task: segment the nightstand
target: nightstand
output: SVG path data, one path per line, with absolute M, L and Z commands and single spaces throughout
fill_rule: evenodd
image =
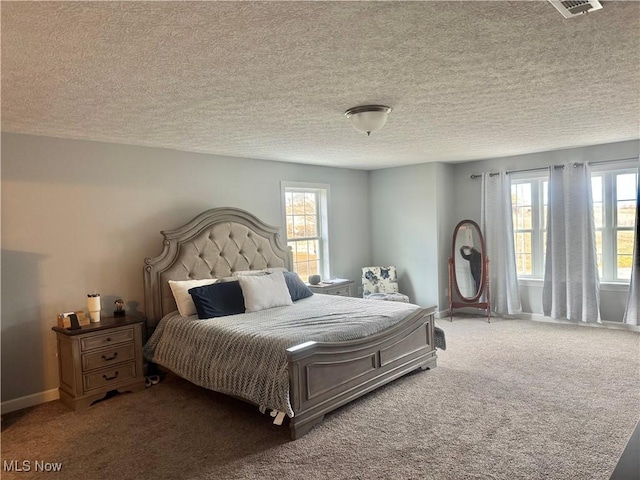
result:
M 334 283 L 322 283 L 315 285 L 308 285 L 309 289 L 314 293 L 323 294 L 344 296 L 348 297 L 351 296 L 351 286 L 355 281 L 349 280 L 344 282 Z
M 110 391 L 133 392 L 145 389 L 142 350 L 142 341 L 146 326 L 146 317 L 134 314 L 127 314 L 123 317 L 110 317 L 102 318 L 101 322 L 88 325 L 75 330 L 71 330 L 56 326 L 51 329 L 57 334 L 58 361 L 60 381 L 59 393 L 61 401 L 72 409 L 76 410 L 88 407 L 94 402 L 101 399 Z

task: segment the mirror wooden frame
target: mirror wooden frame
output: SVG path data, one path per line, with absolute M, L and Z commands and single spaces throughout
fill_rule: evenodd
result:
M 490 322 L 491 313 L 490 304 L 489 265 L 489 260 L 486 254 L 485 242 L 480 228 L 478 224 L 472 220 L 466 219 L 459 222 L 456 226 L 453 233 L 451 255 L 448 260 L 449 284 L 449 311 L 450 321 L 453 321 L 453 309 L 458 308 L 479 308 L 486 310 L 487 321 Z M 465 297 L 461 293 L 456 275 L 455 261 L 456 247 L 456 241 L 459 230 L 465 225 L 469 225 L 474 228 L 478 236 L 481 249 L 482 260 L 481 263 L 481 278 L 480 285 L 473 297 Z

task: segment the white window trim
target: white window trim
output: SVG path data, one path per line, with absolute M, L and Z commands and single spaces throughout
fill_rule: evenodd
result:
M 329 210 L 330 200 L 330 185 L 322 183 L 281 181 L 281 213 L 284 236 L 284 243 L 288 244 L 287 231 L 286 206 L 286 198 L 285 193 L 287 189 L 313 190 L 320 194 L 320 203 L 319 228 L 320 246 L 322 254 L 322 260 L 320 263 L 320 274 L 322 278 L 331 278 L 331 266 L 329 250 L 330 250 L 329 234 L 330 230 L 329 220 L 330 214 Z

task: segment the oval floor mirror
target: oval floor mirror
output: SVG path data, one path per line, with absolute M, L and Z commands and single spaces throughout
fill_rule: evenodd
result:
M 490 322 L 489 261 L 486 255 L 484 239 L 481 230 L 477 223 L 471 220 L 462 220 L 456 226 L 453 233 L 451 255 L 448 260 L 449 268 L 449 310 L 450 320 L 453 321 L 453 308 L 477 308 L 486 310 L 487 321 Z

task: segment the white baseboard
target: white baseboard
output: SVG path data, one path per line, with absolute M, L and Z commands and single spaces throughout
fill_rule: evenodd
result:
M 449 316 L 449 312 L 450 311 L 446 310 L 435 311 L 434 317 L 437 319 L 445 318 Z
M 57 388 L 33 394 L 2 402 L 0 406 L 1 413 L 4 414 L 43 403 L 59 399 L 59 392 Z
M 603 328 L 610 329 L 631 331 L 636 332 L 640 332 L 640 326 L 632 325 L 620 322 L 602 320 L 602 323 L 591 323 L 554 319 L 542 315 L 544 314 L 523 312 L 516 315 L 499 315 L 491 314 L 496 316 L 496 318 L 509 319 L 518 319 L 529 320 L 547 323 L 574 325 L 579 325 L 587 327 Z M 443 310 L 435 312 L 435 318 L 438 319 L 447 318 L 449 314 L 448 310 Z M 481 316 L 473 313 L 473 317 L 481 317 Z M 466 312 L 461 312 L 464 317 Z

